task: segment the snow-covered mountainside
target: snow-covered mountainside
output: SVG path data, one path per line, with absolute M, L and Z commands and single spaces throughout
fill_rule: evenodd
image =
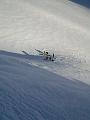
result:
M 0 0 L 0 48 L 5 50 L 12 51 L 16 51 L 20 52 L 24 49 L 29 51 L 35 49 L 35 48 L 46 49 L 57 52 L 57 53 L 64 52 L 67 54 L 79 54 L 79 56 L 90 57 L 89 51 L 90 52 L 89 46 L 90 42 L 90 33 L 89 35 L 90 27 L 90 13 L 89 9 L 86 9 L 67 0 L 17 0 Z
M 52 73 L 34 66 L 28 64 L 25 60 L 26 58 L 30 59 L 27 56 L 13 53 L 6 52 L 2 51 L 1 53 L 0 51 L 0 120 L 61 120 L 90 120 L 90 86 L 86 84 L 76 80 L 70 80 Z M 30 56 L 31 58 L 36 59 L 41 59 L 37 56 Z
M 59 67 L 53 66 L 53 70 L 50 65 L 48 69 L 48 70 L 68 78 L 71 79 L 77 79 L 85 82 L 90 84 L 90 63 L 89 65 L 90 57 L 90 53 L 89 55 L 90 50 L 89 45 L 90 47 L 90 33 L 89 35 L 90 27 L 90 10 L 86 8 L 76 4 L 70 1 L 66 0 L 36 0 L 0 0 L 0 49 L 2 50 L 21 53 L 23 50 L 29 53 L 30 54 L 34 53 L 35 55 L 35 49 L 46 50 L 47 50 L 52 53 L 54 52 L 56 56 L 59 56 L 57 60 L 60 63 L 56 65 Z M 80 61 L 84 61 L 84 65 L 80 63 Z M 47 68 L 45 63 L 42 67 Z M 37 63 L 37 66 L 41 67 L 40 62 L 39 66 Z M 62 65 L 63 63 L 65 66 L 64 68 Z M 75 60 L 78 58 L 80 60 Z M 36 64 L 36 60 L 34 64 Z
M 86 8 L 68 0 L 0 0 L 0 120 L 90 120 L 90 58 L 90 32 L 90 9 Z M 43 51 L 46 50 L 51 54 L 55 53 L 56 60 L 52 62 L 53 61 L 45 61 L 43 57 L 38 55 L 38 54 L 34 49 L 38 49 Z

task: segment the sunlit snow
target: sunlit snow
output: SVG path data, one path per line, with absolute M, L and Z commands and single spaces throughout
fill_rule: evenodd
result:
M 90 120 L 90 53 L 90 18 L 90 9 L 83 6 L 75 3 L 68 0 L 0 0 L 0 120 Z M 34 49 L 38 49 L 42 51 L 47 51 L 51 54 L 55 53 L 56 60 L 52 62 L 53 61 L 45 61 L 44 57 L 40 56 L 36 50 Z

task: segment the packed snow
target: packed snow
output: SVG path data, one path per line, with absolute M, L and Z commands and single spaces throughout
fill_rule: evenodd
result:
M 77 80 L 70 80 L 47 71 L 43 69 L 41 69 L 32 65 L 27 64 L 25 60 L 24 62 L 23 59 L 29 59 L 30 57 L 37 60 L 42 59 L 37 56 L 32 56 L 28 57 L 25 55 L 21 55 L 16 53 L 12 53 L 4 51 L 0 52 L 0 120 L 60 120 L 58 119 L 65 120 L 89 120 L 90 118 L 90 86 Z
M 9 0 L 0 0 L 0 120 L 90 120 L 90 53 L 90 21 L 90 9 L 83 6 L 67 0 Z M 44 57 L 39 55 L 35 49 L 38 49 L 42 51 L 48 51 L 51 56 L 54 52 L 56 58 L 55 61 L 48 61 L 44 60 Z

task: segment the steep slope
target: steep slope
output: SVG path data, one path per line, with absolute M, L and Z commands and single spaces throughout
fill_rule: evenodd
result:
M 79 5 L 75 4 L 70 1 L 66 0 L 6 0 L 0 0 L 0 61 L 0 120 L 60 120 L 58 119 L 65 120 L 90 120 L 90 62 L 89 64 L 90 57 L 89 50 L 90 36 L 89 32 L 90 30 L 90 10 L 86 8 Z M 34 49 L 36 48 L 42 50 L 47 49 L 52 55 L 53 51 L 57 57 L 56 62 L 44 61 L 42 57 L 34 55 L 30 55 L 31 53 L 35 54 Z M 29 54 L 26 55 L 18 54 L 23 51 Z
M 58 119 L 65 120 L 90 120 L 90 92 L 90 86 L 81 82 L 74 80 L 65 79 L 65 78 L 38 68 L 30 65 L 26 63 L 24 55 L 9 53 L 7 55 L 3 54 L 4 52 L 0 55 L 0 119 L 3 120 L 54 120 L 60 120 Z
M 89 9 L 85 9 L 84 7 L 81 7 L 67 0 L 40 0 L 39 1 L 35 0 L 3 0 L 5 1 L 0 0 L 1 4 L 0 5 L 0 18 L 1 16 L 0 23 L 0 48 L 4 50 L 21 52 L 23 49 L 28 51 L 32 50 L 36 48 L 45 49 L 43 48 L 50 50 L 50 51 L 54 51 L 58 54 L 64 52 L 64 54 L 74 54 L 79 56 L 79 57 L 83 56 L 85 59 L 85 57 L 89 59 L 90 58 L 89 51 L 90 53 L 89 44 L 90 35 L 89 33 L 90 29 L 90 25 L 89 22 L 90 18 Z

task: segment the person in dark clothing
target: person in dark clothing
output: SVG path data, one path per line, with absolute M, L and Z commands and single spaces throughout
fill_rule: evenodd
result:
M 53 59 L 54 57 L 54 52 L 53 54 Z

